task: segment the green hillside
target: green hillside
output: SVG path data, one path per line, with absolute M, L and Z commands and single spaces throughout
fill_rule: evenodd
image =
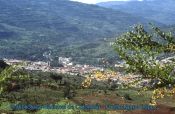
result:
M 104 8 L 94 5 L 90 5 L 64 0 L 1 0 L 0 3 L 0 53 L 1 57 L 16 58 L 22 59 L 39 60 L 43 60 L 43 53 L 51 50 L 55 56 L 66 56 L 75 58 L 77 60 L 81 60 L 80 57 L 84 60 L 89 60 L 86 58 L 97 58 L 107 56 L 114 56 L 113 52 L 109 51 L 109 42 L 103 39 L 115 37 L 119 34 L 125 31 L 130 26 L 134 24 L 141 23 L 145 24 L 151 22 L 143 18 L 139 18 L 126 13 L 109 9 Z M 110 52 L 110 55 L 106 54 Z M 90 48 L 86 47 L 90 46 Z
M 128 1 L 130 2 L 122 1 L 124 2 L 119 1 L 107 2 L 100 3 L 97 5 L 101 6 L 114 9 L 132 14 L 133 15 L 141 16 L 142 17 L 153 20 L 166 24 L 171 25 L 171 24 L 175 24 L 175 1 L 173 0 L 145 0 L 141 1 Z

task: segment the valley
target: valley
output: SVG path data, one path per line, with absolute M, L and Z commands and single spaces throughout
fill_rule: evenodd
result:
M 127 1 L 91 0 L 25 0 L 0 0 L 0 114 L 175 114 L 175 21 L 174 10 L 175 4 L 174 0 L 131 0 Z

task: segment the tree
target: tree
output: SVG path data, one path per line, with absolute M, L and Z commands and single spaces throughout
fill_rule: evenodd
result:
M 15 91 L 23 87 L 24 85 L 25 87 L 24 82 L 27 82 L 28 79 L 29 81 L 29 75 L 27 74 L 23 74 L 17 73 L 15 76 L 14 74 L 20 69 L 16 66 L 11 66 L 6 68 L 1 72 L 0 73 L 0 95 L 2 95 L 6 93 L 6 92 Z
M 120 58 L 126 62 L 127 66 L 126 68 L 127 72 L 132 72 L 136 73 L 141 74 L 143 80 L 144 79 L 151 79 L 153 82 L 154 86 L 152 87 L 157 88 L 171 86 L 171 87 L 175 86 L 175 61 L 167 62 L 168 58 L 164 58 L 164 63 L 161 58 L 166 56 L 172 54 L 174 54 L 175 50 L 175 38 L 170 31 L 168 34 L 162 31 L 157 27 L 155 27 L 151 24 L 153 32 L 154 33 L 148 33 L 144 28 L 142 25 L 139 25 L 135 26 L 133 31 L 128 31 L 130 32 L 125 33 L 118 38 L 116 40 L 113 45 Z M 155 92 L 155 91 L 152 93 L 162 93 L 160 92 Z M 173 94 L 174 92 L 174 88 L 172 92 Z M 164 88 L 163 90 L 160 91 L 164 91 Z
M 0 71 L 2 68 L 2 70 L 9 66 L 9 65 L 2 60 L 0 60 Z

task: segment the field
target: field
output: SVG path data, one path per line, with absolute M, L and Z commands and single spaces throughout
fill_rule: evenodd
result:
M 174 114 L 175 112 L 175 96 L 171 97 L 163 98 L 165 99 L 158 100 L 158 103 L 157 110 L 105 110 L 104 106 L 111 105 L 117 105 L 115 104 L 122 105 L 148 105 L 151 97 L 151 92 L 153 91 L 146 91 L 142 93 L 139 95 L 137 90 L 133 89 L 122 89 L 110 90 L 90 89 L 75 89 L 75 94 L 73 97 L 69 98 L 65 98 L 64 94 L 65 94 L 63 87 L 62 87 L 58 89 L 53 89 L 40 86 L 42 87 L 31 87 L 26 89 L 8 93 L 7 97 L 8 96 L 13 96 L 12 98 L 8 97 L 8 100 L 2 99 L 1 100 L 2 104 L 0 108 L 0 112 L 2 113 L 13 114 L 23 114 L 27 113 L 44 114 L 86 114 L 90 113 L 95 114 L 146 114 L 150 113 L 155 114 Z M 19 104 L 46 105 L 54 104 L 59 105 L 81 105 L 79 106 L 86 105 L 98 105 L 102 106 L 100 110 L 89 110 L 71 109 L 67 109 L 63 110 L 59 109 L 52 109 L 46 110 L 48 109 L 34 110 L 14 110 L 9 106 L 12 104 Z M 16 100 L 13 99 L 15 98 Z

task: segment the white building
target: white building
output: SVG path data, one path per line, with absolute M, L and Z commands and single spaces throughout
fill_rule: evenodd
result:
M 71 62 L 72 58 L 69 58 L 59 57 L 59 60 L 58 60 L 60 64 L 63 64 L 65 66 L 72 66 L 74 64 Z

